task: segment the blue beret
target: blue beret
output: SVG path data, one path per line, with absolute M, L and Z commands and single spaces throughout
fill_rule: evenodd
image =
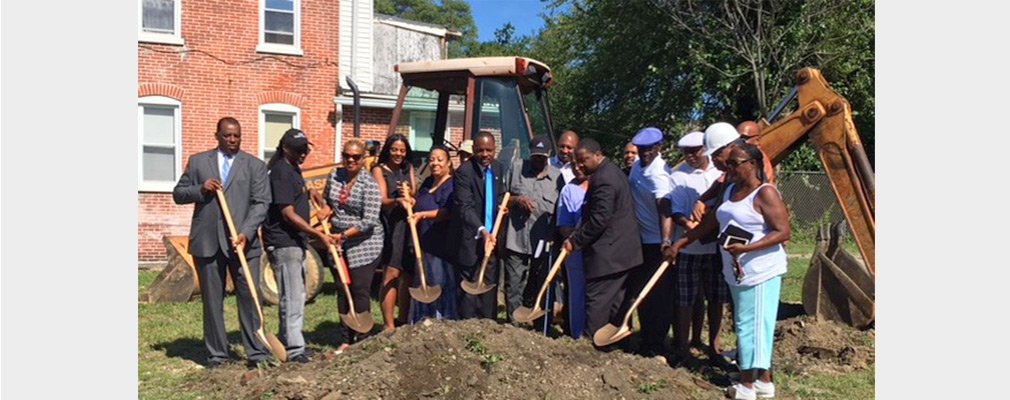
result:
M 652 146 L 661 142 L 663 135 L 659 129 L 654 127 L 647 127 L 638 131 L 632 139 L 632 144 L 639 146 Z

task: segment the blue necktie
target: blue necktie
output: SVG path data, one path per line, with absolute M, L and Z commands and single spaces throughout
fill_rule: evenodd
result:
M 225 156 L 222 171 L 222 180 L 221 178 L 222 185 L 226 183 L 229 174 L 231 161 L 231 157 Z
M 492 229 L 493 221 L 494 205 L 493 176 L 489 166 L 485 170 L 484 182 L 485 190 L 485 212 L 484 225 L 490 234 Z

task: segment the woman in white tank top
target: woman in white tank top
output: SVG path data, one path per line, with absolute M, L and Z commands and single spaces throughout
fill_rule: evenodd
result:
M 733 399 L 774 398 L 774 388 L 769 371 L 782 275 L 786 273 L 787 259 L 782 243 L 789 239 L 790 229 L 786 208 L 776 188 L 764 182 L 762 155 L 756 146 L 743 143 L 735 143 L 726 162 L 726 188 L 716 212 L 707 214 L 699 226 L 688 232 L 672 246 L 673 258 L 686 245 L 716 229 L 723 233 L 731 224 L 753 235 L 747 244 L 737 243 L 722 248 L 723 274 L 734 300 L 734 320 L 738 343 L 738 363 L 741 369 L 741 381 L 728 389 Z

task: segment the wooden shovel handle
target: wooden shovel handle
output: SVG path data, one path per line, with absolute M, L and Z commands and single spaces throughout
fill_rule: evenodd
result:
M 342 284 L 346 286 L 350 284 L 349 272 L 347 271 L 347 267 L 335 245 L 327 245 L 329 251 L 335 262 L 339 278 Z M 328 237 L 330 234 L 330 229 L 328 221 L 325 219 L 319 218 L 324 232 Z M 314 202 L 310 201 L 317 213 L 320 211 L 320 206 Z
M 239 258 L 243 273 L 259 318 L 259 330 L 263 331 L 263 317 L 255 285 L 252 279 L 244 252 L 244 246 L 238 246 L 235 250 Z M 232 239 L 237 237 L 237 232 L 223 191 L 219 189 L 215 191 L 224 217 Z
M 627 312 L 624 318 L 622 325 L 627 325 L 633 312 L 641 303 L 646 295 L 650 292 L 652 288 L 668 267 L 670 261 L 666 259 L 659 267 L 636 298 L 631 307 Z
M 567 256 L 569 252 L 565 249 L 562 249 L 557 259 L 551 268 L 544 282 L 541 287 L 535 300 L 534 304 L 539 304 L 549 285 Z

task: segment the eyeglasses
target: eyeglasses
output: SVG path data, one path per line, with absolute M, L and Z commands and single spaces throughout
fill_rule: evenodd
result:
M 754 159 L 746 159 L 744 160 L 728 160 L 724 163 L 730 168 L 735 168 L 738 166 L 750 161 L 754 161 Z
M 363 154 L 354 154 L 342 153 L 341 155 L 343 159 L 345 159 L 351 161 L 355 161 L 360 160 L 363 156 Z

